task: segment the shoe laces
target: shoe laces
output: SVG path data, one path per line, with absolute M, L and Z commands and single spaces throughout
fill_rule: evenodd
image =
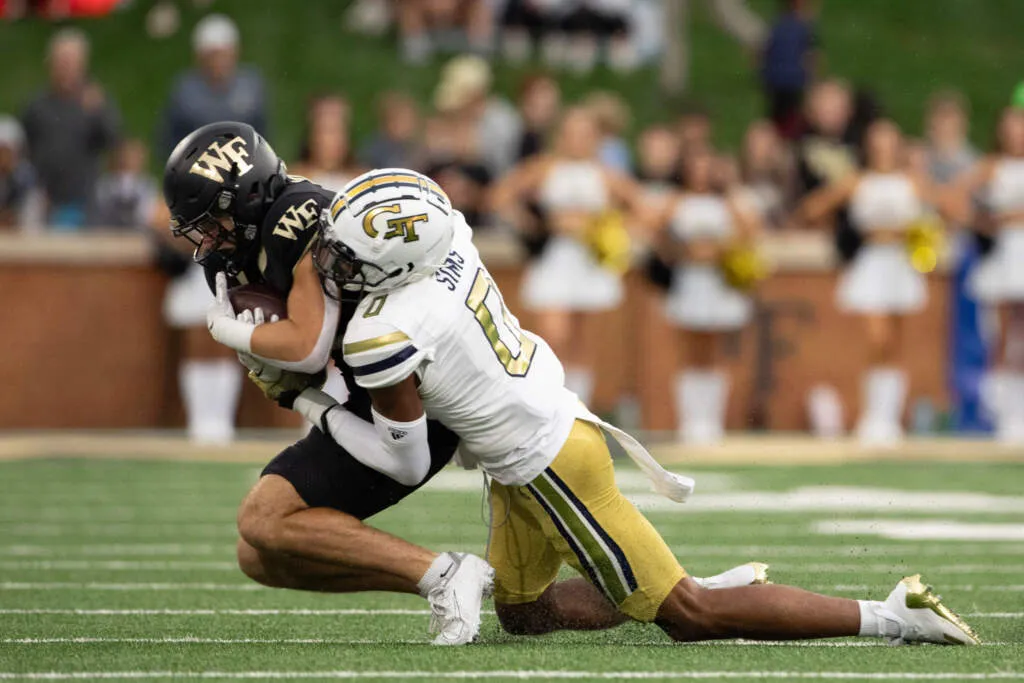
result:
M 455 598 L 452 581 L 459 568 L 461 561 L 456 555 L 450 554 L 455 563 L 451 572 L 428 596 L 431 607 L 431 614 L 429 626 L 429 633 L 442 633 L 446 624 L 454 620 L 461 620 L 460 607 L 458 602 Z

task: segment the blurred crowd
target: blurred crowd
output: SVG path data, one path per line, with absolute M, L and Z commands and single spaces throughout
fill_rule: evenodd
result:
M 523 283 L 522 304 L 534 313 L 535 327 L 565 362 L 568 385 L 586 402 L 593 388 L 598 339 L 586 333 L 593 316 L 622 304 L 622 275 L 634 256 L 644 260 L 649 279 L 665 292 L 665 315 L 678 329 L 683 361 L 674 385 L 680 435 L 690 442 L 716 442 L 722 435 L 730 382 L 720 363 L 721 339 L 749 324 L 760 269 L 755 246 L 765 231 L 826 229 L 847 266 L 836 291 L 836 305 L 863 319 L 871 364 L 864 378 L 858 435 L 869 444 L 898 442 L 908 387 L 901 336 L 905 318 L 928 305 L 923 275 L 933 269 L 941 229 L 974 231 L 986 257 L 970 291 L 1000 314 L 999 336 L 983 390 L 1001 438 L 1024 441 L 1024 359 L 1014 335 L 1024 309 L 1024 277 L 1012 265 L 1024 256 L 1024 111 L 1010 106 L 1001 114 L 990 153 L 983 155 L 969 143 L 970 105 L 954 91 L 939 92 L 922 107 L 924 138 L 911 140 L 889 119 L 877 97 L 819 72 L 812 14 L 804 1 L 788 0 L 763 38 L 758 73 L 765 97 L 765 117 L 750 123 L 735 154 L 714 146 L 715 115 L 693 103 L 638 131 L 627 102 L 613 92 L 594 92 L 577 102 L 565 102 L 558 79 L 549 70 L 524 77 L 511 100 L 494 91 L 488 55 L 495 30 L 503 31 L 502 51 L 512 59 L 540 49 L 553 66 L 589 68 L 598 57 L 626 66 L 636 9 L 649 3 L 623 1 L 455 0 L 356 2 L 349 20 L 368 32 L 398 22 L 403 55 L 418 60 L 440 48 L 469 52 L 447 60 L 428 104 L 399 91 L 385 91 L 373 103 L 349 101 L 343 92 L 322 94 L 309 100 L 301 151 L 288 170 L 336 190 L 367 168 L 405 166 L 432 175 L 478 231 L 505 230 L 520 237 L 530 257 Z M 50 81 L 17 117 L 0 116 L 0 229 L 45 230 L 134 229 L 153 224 L 168 241 L 158 190 L 147 173 L 149 145 L 121 136 L 117 106 L 88 72 L 89 44 L 83 33 L 65 28 L 55 33 L 46 56 Z M 202 124 L 225 119 L 244 121 L 267 135 L 267 94 L 259 72 L 239 63 L 240 32 L 227 16 L 208 15 L 193 30 L 194 68 L 177 78 L 161 117 L 157 154 L 163 159 L 181 137 Z M 370 136 L 356 142 L 350 134 L 351 109 L 374 106 L 379 124 Z M 172 244 L 162 241 L 160 261 L 179 283 L 195 276 Z M 201 328 L 201 315 L 169 316 L 173 324 Z M 211 396 L 202 381 L 188 393 Z M 224 425 L 206 431 L 223 437 Z
M 357 0 L 347 13 L 346 21 L 351 29 L 377 36 L 395 27 L 398 31 L 402 58 L 409 63 L 420 63 L 436 54 L 474 54 L 487 57 L 496 55 L 511 63 L 524 63 L 536 55 L 551 69 L 564 69 L 579 73 L 588 72 L 601 62 L 618 71 L 632 71 L 656 53 L 661 40 L 659 25 L 662 7 L 660 0 Z

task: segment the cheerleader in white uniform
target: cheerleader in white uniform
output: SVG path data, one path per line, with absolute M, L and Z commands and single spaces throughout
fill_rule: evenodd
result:
M 598 348 L 589 324 L 595 314 L 618 307 L 623 297 L 622 275 L 602 265 L 586 242 L 586 233 L 601 216 L 614 209 L 640 210 L 643 193 L 635 181 L 602 165 L 597 158 L 601 135 L 592 114 L 581 107 L 567 111 L 558 130 L 553 151 L 532 157 L 511 171 L 494 189 L 493 202 L 496 211 L 522 230 L 528 223 L 524 203 L 532 201 L 540 208 L 549 238 L 540 256 L 527 267 L 522 286 L 523 306 L 534 313 L 535 329 L 551 346 L 566 366 L 566 385 L 585 403 L 589 401 L 594 385 L 593 372 Z
M 924 215 L 925 204 L 941 204 L 924 179 L 906 170 L 902 133 L 892 121 L 882 119 L 872 124 L 865 133 L 866 168 L 807 197 L 801 208 L 804 219 L 813 225 L 844 204 L 849 206 L 851 222 L 865 240 L 852 263 L 841 276 L 837 289 L 837 304 L 843 310 L 861 316 L 866 325 L 869 368 L 863 378 L 861 413 L 857 428 L 858 437 L 867 445 L 890 445 L 901 440 L 903 433 L 901 423 L 907 391 L 907 378 L 901 360 L 902 332 L 906 317 L 923 309 L 927 302 L 925 277 L 912 266 L 907 246 L 907 230 Z
M 999 332 L 994 349 L 992 367 L 982 386 L 982 396 L 994 417 L 998 437 L 1005 442 L 1024 443 L 1024 339 L 1020 335 L 1024 309 L 1024 112 L 1009 107 L 1003 112 L 998 125 L 998 152 L 983 159 L 958 182 L 965 197 L 977 196 L 986 212 L 995 242 L 992 250 L 974 271 L 968 285 L 973 297 L 997 309 L 999 322 Z
M 665 305 L 666 316 L 679 328 L 679 339 L 686 361 L 674 384 L 680 437 L 689 443 L 715 443 L 723 437 L 729 387 L 728 377 L 719 366 L 716 352 L 722 335 L 742 328 L 750 319 L 752 306 L 749 297 L 726 282 L 720 263 L 726 250 L 741 243 L 751 243 L 759 228 L 758 218 L 738 201 L 716 190 L 713 183 L 715 158 L 709 149 L 699 149 L 686 155 L 683 164 L 683 190 L 669 197 L 661 222 L 664 227 L 662 252 L 676 265 Z
M 234 353 L 214 341 L 207 330 L 206 314 L 213 297 L 206 281 L 203 269 L 192 261 L 191 249 L 184 251 L 181 243 L 191 247 L 185 240 L 169 240 L 167 227 L 171 219 L 165 205 L 161 201 L 151 227 L 170 249 L 181 250 L 188 262 L 185 272 L 172 279 L 165 292 L 163 304 L 163 316 L 168 326 L 177 331 L 180 342 L 180 357 L 178 369 L 179 389 L 186 416 L 187 434 L 193 442 L 211 444 L 227 444 L 234 439 L 236 412 L 242 384 L 243 375 Z

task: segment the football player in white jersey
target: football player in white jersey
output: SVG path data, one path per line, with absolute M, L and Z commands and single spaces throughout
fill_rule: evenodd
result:
M 539 633 L 558 628 L 597 628 L 624 616 L 643 622 L 655 622 L 674 639 L 684 641 L 726 638 L 796 639 L 863 635 L 899 642 L 977 643 L 974 633 L 914 576 L 903 579 L 885 602 L 834 598 L 776 584 L 707 590 L 687 575 L 656 530 L 617 489 L 604 433 L 610 431 L 652 479 L 659 491 L 681 501 L 689 494 L 693 481 L 662 471 L 636 441 L 597 420 L 563 385 L 562 366 L 542 339 L 520 328 L 473 246 L 471 230 L 434 181 L 405 169 L 382 169 L 357 177 L 335 198 L 313 251 L 314 262 L 323 277 L 363 297 L 344 336 L 344 356 L 359 383 L 371 393 L 374 421 L 383 445 L 396 457 L 429 464 L 425 424 L 428 414 L 459 435 L 464 458 L 475 461 L 491 478 L 492 527 L 488 559 L 495 568 L 495 602 L 504 628 L 517 633 Z M 554 583 L 562 561 L 572 564 L 591 583 Z

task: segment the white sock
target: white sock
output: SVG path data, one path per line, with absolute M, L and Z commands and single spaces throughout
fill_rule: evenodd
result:
M 868 369 L 862 379 L 862 400 L 861 415 L 858 426 L 858 432 L 863 441 L 882 443 L 898 440 L 902 435 L 902 416 L 907 388 L 906 373 L 900 369 L 882 366 L 875 366 Z
M 692 577 L 698 584 L 707 589 L 717 589 L 737 587 L 751 585 L 756 578 L 756 573 L 754 568 L 748 564 L 736 567 L 711 577 L 702 578 L 698 577 Z
M 902 419 L 907 390 L 907 380 L 906 373 L 898 368 L 889 367 L 876 369 L 879 376 L 881 405 L 884 411 L 882 417 L 890 424 L 895 424 L 900 431 L 902 431 Z
M 724 435 L 725 427 L 725 421 L 729 390 L 729 384 L 727 374 L 717 370 L 708 370 L 704 379 L 709 428 L 714 429 L 712 433 L 716 441 Z
M 885 604 L 879 601 L 857 600 L 860 611 L 860 626 L 858 635 L 862 637 L 900 637 L 901 630 L 899 622 L 885 617 Z
M 720 440 L 724 426 L 724 412 L 728 386 L 724 375 L 714 370 L 691 369 L 677 375 L 676 386 L 677 419 L 680 433 L 685 440 L 695 443 L 714 443 Z
M 181 393 L 186 412 L 188 435 L 194 441 L 212 443 L 226 443 L 232 440 L 234 433 L 234 419 L 241 387 L 241 373 L 236 362 L 229 359 L 211 360 L 185 360 L 179 370 Z
M 1024 441 L 1024 374 L 1009 370 L 997 370 L 985 375 L 982 386 L 982 399 L 995 425 L 997 438 L 1005 443 L 1019 443 Z
M 440 583 L 442 579 L 446 578 L 450 570 L 454 568 L 455 562 L 449 553 L 442 553 L 434 560 L 428 569 L 418 582 L 417 586 L 420 596 L 425 597 Z
M 676 375 L 675 382 L 675 402 L 677 427 L 680 434 L 686 434 L 688 424 L 694 419 L 693 411 L 699 387 L 695 387 L 694 371 L 684 371 Z
M 570 367 L 565 370 L 565 386 L 571 391 L 576 394 L 582 403 L 589 405 L 593 390 L 594 382 L 593 372 L 587 369 L 576 367 Z

